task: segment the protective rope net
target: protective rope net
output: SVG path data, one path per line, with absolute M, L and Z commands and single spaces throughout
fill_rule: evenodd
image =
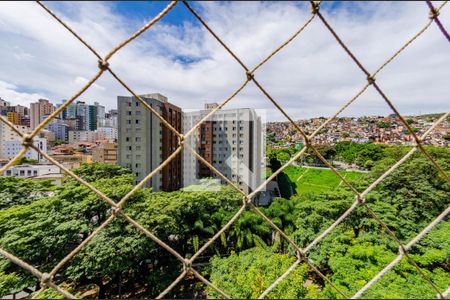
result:
M 444 299 L 450 294 L 450 287 L 445 291 L 441 291 L 410 256 L 408 252 L 450 213 L 450 205 L 416 236 L 405 245 L 396 236 L 384 221 L 365 203 L 365 196 L 377 186 L 417 151 L 421 152 L 433 165 L 444 179 L 450 183 L 450 178 L 423 146 L 424 139 L 441 123 L 449 117 L 450 111 L 441 116 L 421 137 L 417 135 L 376 81 L 376 75 L 417 39 L 435 22 L 447 40 L 448 36 L 438 17 L 441 10 L 447 4 L 447 0 L 436 8 L 428 0 L 429 14 L 429 21 L 413 36 L 378 68 L 373 73 L 369 72 L 352 52 L 320 11 L 320 2 L 310 1 L 311 14 L 305 23 L 283 43 L 253 68 L 246 66 L 187 1 L 173 1 L 149 22 L 103 57 L 65 22 L 41 2 L 37 2 L 50 16 L 65 28 L 97 57 L 99 70 L 83 87 L 37 126 L 28 136 L 21 133 L 13 124 L 3 117 L 0 119 L 22 138 L 23 147 L 17 156 L 0 169 L 0 174 L 16 163 L 31 148 L 80 183 L 88 188 L 100 198 L 111 206 L 111 214 L 105 221 L 63 259 L 48 273 L 43 272 L 1 248 L 0 254 L 38 278 L 41 283 L 41 289 L 36 293 L 35 298 L 44 290 L 49 287 L 68 298 L 77 298 L 72 294 L 59 286 L 54 279 L 59 270 L 84 248 L 87 244 L 116 218 L 122 218 L 179 260 L 183 266 L 182 273 L 156 298 L 164 298 L 184 277 L 195 277 L 225 298 L 231 297 L 201 275 L 193 266 L 194 261 L 237 220 L 245 210 L 250 209 L 260 216 L 284 239 L 295 249 L 296 261 L 274 282 L 258 298 L 264 298 L 301 263 L 305 263 L 344 298 L 359 298 L 382 277 L 405 257 L 408 261 L 428 283 L 439 299 Z M 52 119 L 56 117 L 98 80 L 105 72 L 109 72 L 121 85 L 149 110 L 171 131 L 178 137 L 178 146 L 176 150 L 117 203 L 33 144 L 33 139 Z M 120 50 L 164 18 L 176 5 L 184 5 L 201 24 L 223 47 L 242 68 L 244 77 L 242 84 L 184 135 L 179 132 L 120 78 L 109 64 L 109 60 Z M 123 207 L 133 194 L 174 159 L 182 150 L 189 151 L 200 161 L 242 195 L 242 205 L 234 216 L 190 258 L 186 258 L 163 241 L 124 212 Z M 303 138 L 306 145 L 285 164 L 264 181 L 261 185 L 247 195 L 184 141 L 195 133 L 202 124 L 228 103 L 246 87 L 249 82 L 253 82 L 256 86 L 290 122 Z M 255 77 L 256 71 L 264 64 L 300 35 L 313 22 L 321 22 L 361 71 L 368 82 L 332 116 L 323 122 L 312 134 L 308 135 L 289 115 L 278 101 L 271 96 Z M 370 86 L 379 94 L 415 140 L 415 145 L 411 150 L 362 192 L 358 192 L 321 154 L 314 145 L 314 137 L 318 134 L 344 110 L 358 99 Z M 334 172 L 355 196 L 355 201 L 336 221 L 304 248 L 299 247 L 294 241 L 271 221 L 258 207 L 253 204 L 252 200 L 262 189 L 288 166 L 305 154 L 308 149 L 312 150 L 323 163 Z M 355 210 L 359 206 L 363 206 L 367 211 L 393 239 L 398 244 L 399 252 L 397 257 L 353 295 L 346 295 L 325 276 L 308 256 L 308 252 L 316 246 Z

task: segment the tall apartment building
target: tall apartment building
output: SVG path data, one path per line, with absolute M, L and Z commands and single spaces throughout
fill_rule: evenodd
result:
M 8 126 L 2 122 L 0 122 L 0 159 L 4 159 L 9 160 L 13 158 L 21 151 L 23 147 L 22 142 L 22 138 Z M 47 139 L 38 137 L 34 137 L 33 140 L 33 144 L 37 147 L 44 152 L 47 152 Z M 24 156 L 25 157 L 30 159 L 34 159 L 38 161 L 45 161 L 45 158 L 32 149 L 29 149 Z M 28 134 L 32 132 L 29 127 L 19 125 L 15 125 L 16 129 L 23 134 Z
M 55 118 L 49 122 L 45 128 L 46 129 L 53 133 L 54 133 L 56 141 L 57 140 L 67 142 L 68 140 L 69 127 L 64 121 L 59 118 Z
M 72 131 L 68 131 L 68 143 L 72 145 L 81 142 L 87 142 L 94 143 L 97 139 L 97 133 L 93 131 L 87 131 L 76 130 Z
M 20 113 L 16 112 L 7 112 L 7 120 L 16 125 L 21 125 L 22 121 L 22 115 Z
M 40 100 L 36 103 L 31 103 L 30 112 L 30 125 L 31 129 L 35 129 L 39 124 L 41 119 L 44 117 L 49 115 L 55 111 L 55 106 L 47 100 L 43 99 L 38 99 Z
M 61 117 L 65 120 L 76 120 L 76 126 L 71 126 L 71 129 L 90 131 L 93 131 L 97 129 L 98 111 L 104 116 L 104 107 L 96 103 L 93 105 L 86 104 L 84 101 L 78 101 L 75 103 L 70 104 L 63 112 Z
M 25 106 L 20 105 L 16 105 L 11 107 L 13 112 L 20 113 L 22 116 L 29 115 L 29 108 Z
M 0 99 L 0 115 L 6 115 L 7 109 L 10 105 L 11 104 L 7 101 L 1 98 Z
M 96 131 L 97 135 L 97 139 L 102 140 L 117 140 L 118 136 L 118 132 L 117 128 L 109 127 L 98 127 Z
M 157 117 L 134 97 L 118 96 L 118 163 L 122 166 L 132 170 L 136 177 L 136 182 L 142 181 L 151 171 L 157 167 L 169 156 L 174 152 L 178 144 L 177 137 L 163 125 L 158 117 Z M 146 184 L 147 187 L 151 187 L 154 191 L 171 191 L 179 189 L 182 185 L 182 160 L 181 155 L 177 155 L 160 173 L 155 175 Z M 182 113 L 181 108 L 169 103 L 166 97 L 158 93 L 139 96 L 149 105 L 160 114 L 176 129 L 182 132 Z
M 263 132 L 261 119 L 253 109 L 244 108 L 238 109 L 220 110 L 200 126 L 197 133 L 188 138 L 186 142 L 194 149 L 207 161 L 230 180 L 238 184 L 243 191 L 250 192 L 261 183 L 261 177 L 262 163 L 264 159 Z M 199 179 L 207 177 L 218 177 L 209 168 L 194 157 L 190 151 L 184 151 L 183 157 L 184 169 L 184 185 L 187 186 L 194 184 L 198 184 Z M 184 130 L 187 132 L 213 109 L 218 105 L 214 103 L 205 105 L 205 109 L 200 111 L 185 113 L 184 118 Z

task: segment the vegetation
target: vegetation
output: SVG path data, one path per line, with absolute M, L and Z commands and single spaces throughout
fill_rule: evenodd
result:
M 14 165 L 31 164 L 37 164 L 38 162 L 38 161 L 34 159 L 30 159 L 26 157 L 22 157 L 18 159 Z
M 61 186 L 54 186 L 45 181 L 40 182 L 3 176 L 0 180 L 0 247 L 14 254 L 46 273 L 110 216 L 110 207 L 88 189 L 71 178 L 66 178 Z M 171 283 L 182 271 L 182 265 L 178 260 L 123 219 L 119 217 L 104 229 L 58 272 L 57 282 L 78 295 L 91 298 L 122 298 L 155 297 Z M 194 263 L 194 268 L 233 298 L 256 298 L 295 262 L 293 248 L 261 217 L 252 210 L 246 210 Z M 242 204 L 242 196 L 228 187 L 221 187 L 219 191 L 213 192 L 190 189 L 168 193 L 162 192 L 153 193 L 144 187 L 125 203 L 124 211 L 183 256 L 190 257 L 232 218 Z M 308 256 L 318 269 L 349 297 L 353 295 L 398 255 L 398 246 L 383 226 L 361 205 L 309 252 Z M 404 245 L 409 241 L 449 205 L 450 185 L 421 153 L 416 153 L 366 196 L 366 203 L 387 225 Z M 289 166 L 282 175 L 289 180 L 282 189 L 290 193 L 274 200 L 269 207 L 260 208 L 275 224 L 301 247 L 306 247 L 348 209 L 355 200 L 354 194 L 330 171 Z M 341 143 L 336 146 L 334 156 L 351 163 L 366 164 L 370 159 L 373 164 L 369 173 L 355 173 L 340 171 L 361 192 L 411 148 L 407 147 L 384 146 L 369 144 L 361 146 L 350 143 Z M 450 221 L 444 220 L 410 251 L 411 256 L 442 292 L 450 285 Z M 434 298 L 436 293 L 408 261 L 403 260 L 363 295 L 368 298 Z M 271 298 L 340 298 L 339 294 L 303 262 L 267 296 Z M 116 202 L 133 188 L 133 175 L 125 169 L 109 164 L 85 165 L 74 171 Z M 36 285 L 37 281 L 34 277 L 5 259 L 0 257 L 0 296 Z M 193 280 L 182 280 L 167 297 L 188 298 L 218 297 L 215 291 Z M 450 171 L 450 151 L 445 148 L 426 147 L 444 170 Z M 280 167 L 281 163 L 275 155 L 271 159 L 272 172 Z M 53 291 L 47 291 L 40 298 L 57 298 Z M 316 181 L 325 187 L 313 188 Z
M 341 180 L 331 169 L 309 168 L 293 166 L 288 166 L 284 171 L 296 187 L 296 192 L 299 194 L 303 194 L 311 192 L 321 193 L 321 192 L 338 190 L 340 188 L 344 186 Z M 341 170 L 339 172 L 347 181 L 353 181 L 361 176 L 364 173 Z

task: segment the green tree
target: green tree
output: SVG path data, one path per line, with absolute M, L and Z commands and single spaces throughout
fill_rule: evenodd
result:
M 295 258 L 286 255 L 273 253 L 263 248 L 253 248 L 237 254 L 233 253 L 228 257 L 224 258 L 216 257 L 211 260 L 211 274 L 210 278 L 213 283 L 233 298 L 246 299 L 252 298 L 256 299 L 288 268 L 294 263 Z M 313 285 L 304 288 L 304 283 L 307 277 L 308 268 L 304 265 L 300 265 L 272 291 L 268 294 L 267 298 L 290 299 L 308 298 L 308 292 L 312 294 L 317 291 L 317 287 Z M 221 297 L 214 291 L 208 288 L 208 294 L 214 298 Z

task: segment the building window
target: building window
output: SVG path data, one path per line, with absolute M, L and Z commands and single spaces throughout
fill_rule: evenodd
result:
M 132 114 L 132 112 L 130 111 L 128 111 L 128 115 L 131 116 Z
M 131 151 L 132 150 L 132 146 L 130 146 L 127 148 Z
M 126 141 L 129 142 L 130 138 L 128 137 L 126 137 Z
M 139 124 L 139 120 L 138 119 L 134 121 L 136 122 L 134 123 Z
M 131 120 L 127 120 L 127 123 L 130 124 L 131 124 Z

